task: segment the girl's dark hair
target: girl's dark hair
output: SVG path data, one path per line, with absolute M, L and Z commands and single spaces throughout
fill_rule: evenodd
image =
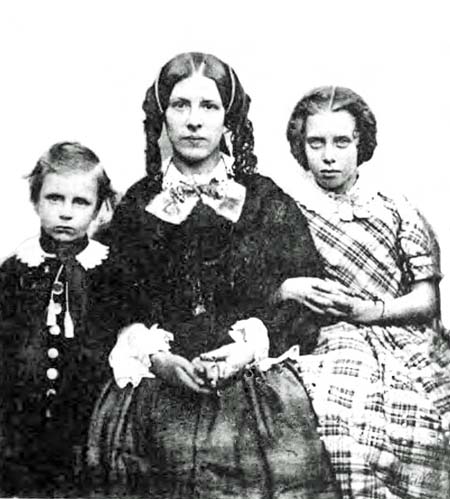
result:
M 305 152 L 306 124 L 308 117 L 320 112 L 329 110 L 335 112 L 345 110 L 353 116 L 356 122 L 356 131 L 359 135 L 357 161 L 358 166 L 371 159 L 377 143 L 376 137 L 377 127 L 375 116 L 366 103 L 357 93 L 348 88 L 328 86 L 316 88 L 305 95 L 296 105 L 289 120 L 287 130 L 287 138 L 290 144 L 292 154 L 298 162 L 305 170 L 309 169 Z
M 52 173 L 89 172 L 95 170 L 97 174 L 98 189 L 97 194 L 97 211 L 104 201 L 108 201 L 113 209 L 116 203 L 116 192 L 113 190 L 110 179 L 101 165 L 98 157 L 93 151 L 77 142 L 61 142 L 55 144 L 41 156 L 31 173 L 27 177 L 29 181 L 30 193 L 30 200 L 35 204 L 38 202 L 44 179 L 47 174 Z
M 234 158 L 233 173 L 237 179 L 253 173 L 256 168 L 257 159 L 253 152 L 254 144 L 253 129 L 252 124 L 248 117 L 250 98 L 245 92 L 235 72 L 229 65 L 212 55 L 194 52 L 179 54 L 163 66 L 157 78 L 151 87 L 147 90 L 143 106 L 146 117 L 144 121 L 144 126 L 146 137 L 146 171 L 153 184 L 155 191 L 160 191 L 162 182 L 161 161 L 161 154 L 158 142 L 161 135 L 166 111 L 172 90 L 177 83 L 197 73 L 209 78 L 216 83 L 225 111 L 225 125 L 231 134 L 232 153 Z M 228 150 L 222 137 L 221 150 L 227 154 Z

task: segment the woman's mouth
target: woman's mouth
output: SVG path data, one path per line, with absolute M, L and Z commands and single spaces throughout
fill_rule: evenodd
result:
M 198 145 L 203 143 L 206 139 L 202 137 L 194 136 L 187 136 L 182 138 L 182 140 L 189 143 L 193 145 Z

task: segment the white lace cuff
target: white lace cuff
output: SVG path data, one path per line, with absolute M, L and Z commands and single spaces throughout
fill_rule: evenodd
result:
M 170 341 L 173 341 L 173 334 L 162 329 L 155 324 L 149 329 L 142 324 L 134 324 L 125 328 L 119 333 L 117 341 L 109 356 L 109 363 L 112 369 L 116 383 L 120 388 L 124 388 L 130 382 L 134 387 L 138 386 L 142 378 L 153 378 L 154 376 L 150 371 L 151 366 L 150 355 L 154 354 L 161 351 L 166 352 L 170 351 Z
M 243 320 L 237 321 L 231 328 L 228 335 L 237 343 L 241 342 L 245 343 L 253 348 L 254 356 L 254 361 L 258 362 L 268 357 L 270 345 L 267 328 L 261 320 L 257 318 L 251 318 Z

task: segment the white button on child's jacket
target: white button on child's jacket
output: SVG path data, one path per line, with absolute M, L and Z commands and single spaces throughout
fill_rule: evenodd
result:
M 52 359 L 54 359 L 58 357 L 59 355 L 59 351 L 55 348 L 51 347 L 53 348 L 49 348 L 47 353 L 49 358 Z
M 50 334 L 54 335 L 55 336 L 59 335 L 61 332 L 61 328 L 57 325 L 51 325 L 49 329 Z
M 46 372 L 47 378 L 51 380 L 55 380 L 59 375 L 59 373 L 57 369 L 53 368 L 48 368 Z

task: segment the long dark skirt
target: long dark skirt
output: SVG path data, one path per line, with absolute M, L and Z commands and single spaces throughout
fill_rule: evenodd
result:
M 88 462 L 99 495 L 129 496 L 134 495 L 153 498 L 214 499 L 231 498 L 336 499 L 340 497 L 327 455 L 316 431 L 316 420 L 302 383 L 289 360 L 264 373 L 254 368 L 245 371 L 217 395 L 200 395 L 173 388 L 156 379 L 144 379 L 137 388 L 119 389 L 112 380 L 105 388 L 95 410 L 90 430 Z

